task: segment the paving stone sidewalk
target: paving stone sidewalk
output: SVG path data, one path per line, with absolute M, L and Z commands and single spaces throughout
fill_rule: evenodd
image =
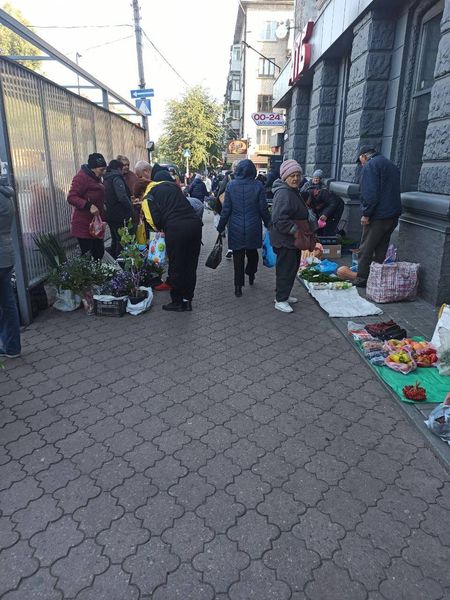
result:
M 216 273 L 203 267 L 204 259 L 215 238 L 208 213 L 194 312 L 173 315 L 160 310 L 167 294 L 159 294 L 149 314 L 119 319 L 87 317 L 80 311 L 66 315 L 49 309 L 24 332 L 24 355 L 0 374 L 0 598 L 7 600 L 397 600 L 435 600 L 449 598 L 448 542 L 450 495 L 448 472 L 428 447 L 424 439 L 331 322 L 299 286 L 300 302 L 291 316 L 273 310 L 274 271 L 261 267 L 254 288 L 246 287 L 242 299 L 233 297 L 232 263 L 225 260 Z

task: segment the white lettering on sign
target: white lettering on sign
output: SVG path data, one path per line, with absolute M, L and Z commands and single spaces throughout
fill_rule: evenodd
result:
M 285 116 L 281 114 L 275 113 L 253 113 L 251 116 L 255 123 L 259 126 L 280 127 L 284 127 L 286 123 L 285 120 Z

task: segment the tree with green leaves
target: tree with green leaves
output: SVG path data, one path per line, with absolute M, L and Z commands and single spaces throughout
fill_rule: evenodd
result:
M 0 27 L 0 54 L 8 56 L 37 56 L 41 54 L 40 50 L 6 27 L 2 25 Z M 29 28 L 31 24 L 23 17 L 22 13 L 8 2 L 2 6 L 3 10 Z M 30 69 L 36 71 L 40 71 L 42 62 L 38 60 L 27 60 L 25 61 L 17 61 Z
M 223 130 L 221 121 L 222 117 L 222 107 L 215 100 L 211 98 L 206 90 L 200 85 L 187 90 L 180 100 L 172 100 L 168 102 L 166 117 L 164 123 L 164 132 L 161 136 L 157 148 L 158 159 L 162 162 L 172 162 L 180 166 L 184 165 L 185 161 L 183 151 L 188 148 L 191 154 L 190 159 L 190 166 L 194 171 L 211 166 L 215 168 L 221 158 L 224 142 Z

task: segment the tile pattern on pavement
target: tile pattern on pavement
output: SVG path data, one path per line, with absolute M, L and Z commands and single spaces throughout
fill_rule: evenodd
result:
M 274 271 L 261 267 L 254 288 L 245 287 L 242 299 L 233 297 L 231 261 L 225 261 L 216 272 L 205 269 L 203 256 L 193 313 L 169 314 L 160 310 L 165 294 L 157 295 L 154 307 L 145 316 L 116 319 L 87 317 L 80 311 L 66 315 L 49 309 L 24 332 L 24 357 L 9 364 L 0 377 L 0 599 L 5 600 L 370 600 L 438 600 L 449 596 L 448 543 L 450 492 L 447 471 L 428 448 L 424 440 L 327 317 L 299 287 L 300 302 L 291 316 L 273 309 Z M 208 213 L 204 256 L 215 238 Z

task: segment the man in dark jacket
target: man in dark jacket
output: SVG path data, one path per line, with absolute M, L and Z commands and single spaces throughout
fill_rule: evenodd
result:
M 302 196 L 306 193 L 306 203 L 313 211 L 319 222 L 320 227 L 321 223 L 326 223 L 322 228 L 317 231 L 317 235 L 324 236 L 335 236 L 344 210 L 344 202 L 339 196 L 325 188 L 320 189 L 313 187 L 307 192 L 301 192 Z
M 11 282 L 14 262 L 14 255 L 12 239 L 12 230 L 15 213 L 13 189 L 7 185 L 6 178 L 1 177 L 0 182 L 0 347 L 0 357 L 17 358 L 21 355 L 20 323 L 17 305 Z
M 172 302 L 163 306 L 163 310 L 181 312 L 192 310 L 192 301 L 196 284 L 196 273 L 201 245 L 202 229 L 202 222 L 180 189 L 172 179 L 169 172 L 161 170 L 154 176 L 153 181 L 159 183 L 151 189 L 148 199 L 148 206 L 154 225 L 158 231 L 164 231 L 167 253 L 169 261 L 168 276 L 172 287 L 171 294 Z
M 201 175 L 197 173 L 193 181 L 189 187 L 189 195 L 202 201 L 208 196 L 208 192 L 205 184 L 202 180 Z
M 361 148 L 357 162 L 362 165 L 360 180 L 360 189 L 362 216 L 361 221 L 363 232 L 360 246 L 357 278 L 354 284 L 359 287 L 365 287 L 367 282 L 372 261 L 383 263 L 386 255 L 391 235 L 397 226 L 399 217 L 402 211 L 400 192 L 400 175 L 398 167 L 392 162 L 377 152 L 372 145 L 366 145 Z
M 117 258 L 122 249 L 120 242 L 120 237 L 118 230 L 126 224 L 133 215 L 133 211 L 131 197 L 131 192 L 126 184 L 122 173 L 123 165 L 119 160 L 112 160 L 109 164 L 104 178 L 105 192 L 105 200 L 107 220 L 110 229 L 112 242 L 111 249 L 111 254 L 113 258 Z

